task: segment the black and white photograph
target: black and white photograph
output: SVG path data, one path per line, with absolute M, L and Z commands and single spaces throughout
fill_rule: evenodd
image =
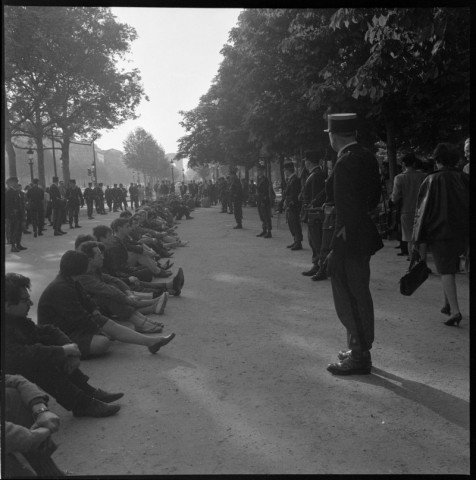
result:
M 41 3 L 3 2 L 3 185 L 4 269 L 2 283 L 2 478 L 200 475 L 470 475 L 470 4 L 405 6 L 324 6 L 312 8 L 177 5 Z

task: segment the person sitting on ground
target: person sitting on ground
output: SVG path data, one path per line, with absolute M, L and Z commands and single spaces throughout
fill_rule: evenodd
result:
M 135 276 L 135 271 L 127 264 L 128 254 L 127 249 L 121 246 L 122 244 L 113 243 L 112 229 L 104 225 L 100 225 L 93 228 L 93 234 L 98 242 L 103 243 L 106 247 L 103 267 L 103 271 L 115 277 L 119 278 L 125 283 L 130 286 L 132 290 L 142 292 L 153 292 L 155 296 L 165 291 L 174 296 L 180 296 L 184 283 L 184 276 L 182 268 L 179 268 L 177 273 L 171 281 L 167 282 L 153 282 L 141 280 Z M 108 253 L 112 251 L 112 255 Z
M 82 358 L 86 359 L 92 356 L 103 355 L 109 350 L 111 343 L 110 339 L 148 347 L 150 353 L 155 353 L 175 337 L 174 333 L 166 337 L 158 336 L 149 337 L 116 323 L 107 317 L 101 314 L 97 305 L 84 289 L 77 279 L 87 271 L 89 262 L 86 253 L 70 250 L 63 254 L 60 261 L 60 271 L 56 278 L 48 285 L 40 297 L 38 305 L 38 321 L 40 325 L 50 323 L 58 327 L 78 345 Z
M 54 398 L 65 409 L 73 412 L 73 416 L 82 416 L 103 417 L 112 415 L 118 412 L 121 406 L 106 405 L 122 397 L 124 393 L 109 393 L 88 385 L 89 378 L 79 369 L 81 352 L 78 347 L 64 332 L 49 323 L 47 318 L 43 325 L 37 325 L 27 316 L 32 303 L 28 291 L 32 286 L 29 278 L 17 273 L 6 273 L 5 278 L 5 311 L 4 350 L 5 354 L 4 369 L 6 374 L 20 375 L 39 386 Z
M 86 254 L 89 261 L 87 273 L 79 276 L 78 280 L 98 305 L 102 313 L 108 316 L 114 315 L 118 321 L 126 322 L 130 321 L 134 326 L 136 331 L 140 333 L 160 333 L 163 329 L 163 324 L 147 318 L 144 314 L 163 314 L 167 303 L 168 293 L 164 292 L 161 296 L 155 299 L 142 299 L 135 296 L 126 284 L 119 279 L 102 272 L 104 245 L 94 241 L 86 241 L 79 245 L 78 250 Z
M 5 375 L 5 442 L 4 473 L 7 478 L 21 478 L 34 476 L 57 477 L 67 476 L 56 464 L 51 457 L 57 447 L 50 436 L 59 430 L 59 417 L 48 409 L 48 395 L 37 386 L 19 375 Z M 19 459 L 19 455 L 24 458 Z

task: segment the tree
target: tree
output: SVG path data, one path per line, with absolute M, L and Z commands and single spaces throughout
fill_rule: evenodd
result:
M 158 177 L 168 176 L 170 166 L 167 162 L 164 149 L 159 145 L 153 136 L 140 126 L 131 132 L 123 143 L 124 153 L 124 162 L 127 167 L 141 172 L 145 175 L 153 177 Z
M 69 181 L 69 145 L 71 140 L 95 138 L 98 130 L 115 126 L 130 118 L 135 118 L 135 110 L 144 95 L 138 71 L 134 69 L 130 71 L 119 70 L 116 63 L 130 49 L 130 44 L 136 37 L 136 31 L 126 24 L 117 23 L 109 8 L 99 7 L 90 8 L 74 7 L 29 7 L 7 6 L 5 10 L 5 53 L 7 101 L 11 115 L 12 131 L 36 136 L 39 156 L 43 146 L 39 140 L 51 126 L 56 125 L 61 131 L 62 158 L 64 179 Z M 28 36 L 23 35 L 28 30 Z

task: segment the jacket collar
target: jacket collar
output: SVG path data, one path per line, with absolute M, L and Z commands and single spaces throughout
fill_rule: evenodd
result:
M 340 149 L 338 153 L 337 154 L 337 158 L 339 158 L 345 153 L 344 151 L 349 147 L 353 145 L 358 144 L 358 142 L 356 141 L 352 141 L 354 142 L 349 143 Z

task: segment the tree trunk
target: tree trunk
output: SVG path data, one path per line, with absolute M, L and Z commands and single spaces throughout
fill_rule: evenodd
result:
M 395 134 L 395 124 L 393 118 L 386 117 L 385 124 L 386 122 L 387 152 L 387 156 L 389 167 L 389 183 L 393 186 L 393 180 L 397 173 L 397 152 Z
M 281 155 L 279 157 L 279 164 L 281 180 L 281 190 L 283 194 L 283 188 L 285 184 L 284 167 L 284 157 L 285 156 Z
M 61 151 L 62 151 L 61 157 L 61 161 L 63 180 L 66 186 L 69 184 L 70 177 L 69 160 L 69 153 L 70 141 L 69 136 L 63 131 L 63 139 Z
M 38 172 L 38 176 L 39 182 L 42 187 L 46 187 L 45 180 L 45 174 L 44 157 L 43 140 L 42 129 L 38 130 L 37 129 L 37 133 L 35 137 L 36 148 L 37 152 Z
M 16 162 L 16 154 L 15 150 L 11 141 L 10 130 L 8 126 L 8 122 L 6 120 L 5 125 L 5 145 L 6 151 L 8 158 L 9 172 L 9 176 L 13 177 L 17 177 Z

